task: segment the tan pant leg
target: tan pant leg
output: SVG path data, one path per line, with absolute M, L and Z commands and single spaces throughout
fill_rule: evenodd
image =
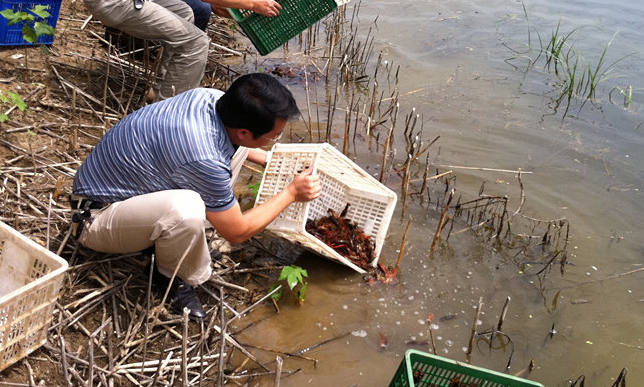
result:
M 211 260 L 205 236 L 205 204 L 196 192 L 188 190 L 169 190 L 133 197 L 121 202 L 114 203 L 106 208 L 92 212 L 93 220 L 90 226 L 84 229 L 79 239 L 82 244 L 96 251 L 112 253 L 128 253 L 140 251 L 154 245 L 156 252 L 156 261 L 160 272 L 167 276 L 171 276 L 184 253 L 186 254 L 177 274 L 179 278 L 192 285 L 199 285 L 211 277 Z M 192 245 L 190 243 L 194 236 L 195 240 Z

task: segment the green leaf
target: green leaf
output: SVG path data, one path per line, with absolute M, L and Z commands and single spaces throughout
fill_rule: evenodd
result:
M 20 12 L 15 14 L 19 17 L 19 21 L 21 21 L 27 24 L 28 24 L 34 21 L 35 19 L 36 18 L 32 15 L 26 12 Z
M 42 22 L 36 22 L 34 25 L 34 29 L 36 36 L 41 37 L 39 36 L 46 35 L 54 35 L 56 31 L 56 29 L 46 23 Z
M 253 184 L 249 184 L 248 187 L 251 192 L 253 195 L 253 196 L 257 197 L 261 183 L 262 182 L 257 182 Z
M 292 267 L 290 266 L 285 266 L 281 271 L 278 280 L 283 280 L 287 278 L 287 277 L 291 270 L 292 272 Z
M 30 43 L 34 43 L 36 42 L 38 37 L 37 36 L 34 30 L 27 25 L 24 25 L 22 29 L 23 36 L 24 40 Z
M 303 283 L 303 276 L 308 277 L 307 271 L 296 265 L 290 265 L 292 266 L 287 266 L 283 268 L 280 275 L 279 280 L 286 280 L 289 287 L 292 290 L 298 283 L 301 284 Z
M 43 19 L 49 18 L 52 15 L 46 10 L 50 7 L 49 6 L 41 5 L 37 5 L 32 9 L 30 9 L 31 12 Z
M 2 16 L 10 21 L 14 19 L 15 15 L 14 11 L 11 9 L 6 9 L 2 11 L 0 11 L 0 15 L 2 15 Z
M 299 283 L 299 279 L 297 278 L 297 274 L 295 274 L 288 277 L 287 282 L 289 286 L 290 289 L 293 290 L 295 286 Z
M 4 122 L 8 120 L 10 120 L 9 116 L 1 112 L 0 113 L 0 123 Z
M 8 25 L 10 26 L 21 22 L 28 23 L 34 20 L 34 16 L 29 14 L 25 12 L 15 12 L 10 9 L 6 9 L 0 13 L 4 17 L 8 20 Z
M 272 294 L 271 297 L 273 299 L 276 301 L 278 301 L 281 299 L 283 291 L 281 288 L 280 290 Z M 269 293 L 273 291 L 279 284 L 277 284 L 277 283 L 273 285 L 269 291 Z
M 27 105 L 22 99 L 19 94 L 11 92 L 8 92 L 9 99 L 22 111 L 26 110 L 27 106 Z

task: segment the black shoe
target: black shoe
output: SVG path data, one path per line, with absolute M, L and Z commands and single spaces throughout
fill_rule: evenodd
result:
M 198 297 L 193 287 L 176 276 L 169 291 L 168 295 L 173 311 L 178 314 L 183 314 L 184 307 L 190 308 L 189 318 L 194 321 L 198 321 L 205 318 L 206 314 Z M 155 265 L 153 272 L 153 283 L 159 293 L 164 294 L 170 283 L 170 278 L 160 273 Z M 149 266 L 147 270 L 149 273 Z
M 210 252 L 211 261 L 220 262 L 223 260 L 223 257 L 220 251 L 216 249 L 215 249 Z
M 190 309 L 189 318 L 194 321 L 198 321 L 202 320 L 207 316 L 198 297 L 193 287 L 176 277 L 169 295 L 172 301 L 172 307 L 176 313 L 183 314 L 184 307 Z

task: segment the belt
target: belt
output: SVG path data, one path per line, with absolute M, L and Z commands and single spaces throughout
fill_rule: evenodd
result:
M 84 197 L 72 194 L 69 199 L 72 210 L 81 210 L 81 211 L 93 209 L 100 209 L 107 206 L 110 203 L 101 202 Z

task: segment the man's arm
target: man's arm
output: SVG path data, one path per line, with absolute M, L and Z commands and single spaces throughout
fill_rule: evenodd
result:
M 259 148 L 251 148 L 248 153 L 247 160 L 259 165 L 264 166 L 266 166 L 267 151 L 264 150 Z
M 238 203 L 226 210 L 220 212 L 206 211 L 207 219 L 222 237 L 232 243 L 241 243 L 261 231 L 285 209 L 292 203 L 296 201 L 304 202 L 312 200 L 318 197 L 320 192 L 320 183 L 318 174 L 312 174 L 312 166 L 300 174 L 283 190 L 269 200 L 259 206 L 242 213 Z
M 277 16 L 282 7 L 277 1 L 271 0 L 203 0 L 206 2 L 210 3 L 213 9 L 229 8 L 249 10 L 262 15 L 271 17 L 273 16 Z M 216 13 L 221 16 L 219 12 Z

